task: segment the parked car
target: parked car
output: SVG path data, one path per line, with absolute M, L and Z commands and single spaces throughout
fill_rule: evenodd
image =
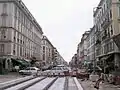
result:
M 67 67 L 63 66 L 55 66 L 57 67 L 53 67 L 52 69 L 44 71 L 43 74 L 43 75 L 52 76 L 65 76 L 69 75 L 69 71 Z
M 37 75 L 39 70 L 39 68 L 35 67 L 27 67 L 26 69 L 22 70 L 19 71 L 19 74 L 24 75 Z

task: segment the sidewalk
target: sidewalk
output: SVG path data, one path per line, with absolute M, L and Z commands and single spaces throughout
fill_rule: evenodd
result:
M 0 75 L 0 83 L 1 83 L 12 80 L 17 79 L 22 77 L 24 77 L 18 74 L 20 73 L 12 72 L 11 73 L 4 75 Z
M 96 90 L 98 89 L 94 88 L 94 84 L 96 83 L 89 80 L 81 81 L 79 78 L 78 80 L 81 84 L 84 89 L 85 90 Z M 100 83 L 100 87 L 99 90 L 120 90 L 120 88 L 117 86 L 111 84 L 105 83 Z

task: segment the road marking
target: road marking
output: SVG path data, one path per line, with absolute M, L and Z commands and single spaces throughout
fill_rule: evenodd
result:
M 74 80 L 78 89 L 79 90 L 83 90 L 82 86 L 81 85 L 78 81 L 76 77 L 74 77 Z

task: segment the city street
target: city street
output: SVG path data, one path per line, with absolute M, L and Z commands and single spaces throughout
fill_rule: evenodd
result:
M 52 77 L 53 78 L 47 77 L 49 78 L 41 77 L 37 77 L 39 78 L 32 79 L 25 82 L 23 82 L 20 84 L 14 86 L 14 84 L 12 87 L 5 89 L 8 90 L 17 90 L 19 88 L 26 88 L 26 90 L 42 90 L 46 88 L 49 88 L 49 90 L 65 90 L 66 87 L 66 90 L 97 90 L 94 87 L 95 82 L 93 82 L 89 80 L 82 81 L 81 79 L 77 79 L 79 83 L 78 87 L 77 85 L 74 77 L 66 77 L 68 78 L 62 77 L 61 78 L 59 77 L 60 78 Z M 17 80 L 22 78 L 26 78 L 22 76 L 17 74 L 18 73 L 11 73 L 7 75 L 0 75 L 0 89 L 3 82 L 4 83 L 16 80 L 17 78 Z M 106 83 L 100 83 L 100 89 L 98 90 L 120 90 L 119 86 Z M 80 89 L 77 88 L 79 87 Z
M 12 85 L 13 81 L 12 79 L 11 84 L 11 85 L 7 82 L 9 82 L 11 81 L 9 81 L 2 83 L 0 83 L 0 89 L 9 90 L 83 90 L 82 86 L 80 84 L 77 79 L 78 78 L 72 77 L 46 77 L 40 76 L 42 77 L 38 77 L 28 80 L 22 81 L 22 83 L 19 79 L 20 82 L 18 82 L 13 84 Z M 6 86 L 4 87 L 3 87 L 5 83 Z M 15 79 L 14 82 L 16 82 Z
M 29 0 L 0 0 L 0 90 L 99 90 L 120 90 L 120 0 L 35 0 L 37 1 Z

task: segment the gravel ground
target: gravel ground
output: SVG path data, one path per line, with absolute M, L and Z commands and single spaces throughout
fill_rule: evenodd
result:
M 11 73 L 10 73 L 6 75 L 0 75 L 0 83 L 1 83 L 12 80 L 17 79 L 22 77 L 24 77 L 18 74 L 20 73 L 13 72 Z
M 79 81 L 84 89 L 85 90 L 98 90 L 94 88 L 94 84 L 96 83 L 89 80 L 81 81 L 79 78 L 78 82 Z M 119 86 L 116 86 L 111 84 L 105 83 L 101 83 L 100 86 L 99 90 L 120 90 Z

